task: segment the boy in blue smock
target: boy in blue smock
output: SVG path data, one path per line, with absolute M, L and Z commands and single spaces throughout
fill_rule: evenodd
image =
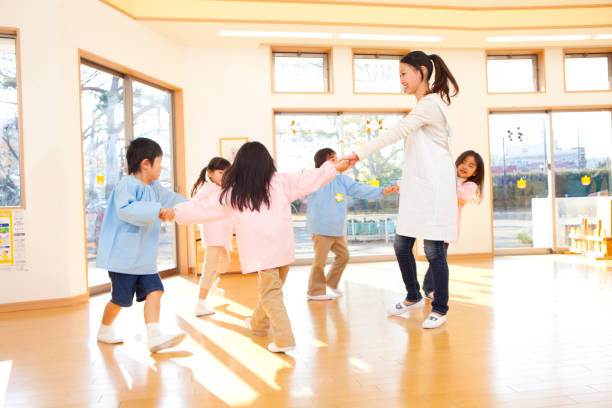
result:
M 162 187 L 158 180 L 161 172 L 162 149 L 155 141 L 145 138 L 137 138 L 131 142 L 126 154 L 129 175 L 122 178 L 115 187 L 109 199 L 100 233 L 97 258 L 97 267 L 108 270 L 111 283 L 111 299 L 106 305 L 97 337 L 98 341 L 111 344 L 120 343 L 124 340 L 115 335 L 112 324 L 122 308 L 131 306 L 135 294 L 137 302 L 145 301 L 144 312 L 147 334 L 147 344 L 150 350 L 154 352 L 177 345 L 185 338 L 185 333 L 166 334 L 161 332 L 159 326 L 160 303 L 164 288 L 157 271 L 157 254 L 161 221 L 173 221 L 173 210 L 174 205 L 187 200 L 182 196 Z
M 342 296 L 342 291 L 337 287 L 349 259 L 349 253 L 346 234 L 346 215 L 347 211 L 345 197 L 349 196 L 360 199 L 375 199 L 398 190 L 398 186 L 390 186 L 385 188 L 375 187 L 359 183 L 345 175 L 339 173 L 332 181 L 320 189 L 307 196 L 307 229 L 312 235 L 314 246 L 314 258 L 309 280 L 307 295 L 309 300 L 330 300 Z M 337 159 L 335 151 L 329 148 L 325 148 L 316 152 L 314 157 L 315 167 L 317 168 L 327 161 L 335 162 Z M 324 269 L 330 249 L 335 255 L 335 259 L 326 277 Z M 331 293 L 326 293 L 326 287 L 330 289 Z

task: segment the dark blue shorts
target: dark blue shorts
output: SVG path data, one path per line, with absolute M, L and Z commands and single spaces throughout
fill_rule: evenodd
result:
M 134 294 L 136 294 L 136 298 L 138 302 L 143 302 L 148 294 L 157 291 L 165 291 L 161 279 L 158 274 L 136 275 L 108 271 L 111 282 L 111 302 L 122 307 L 127 307 L 132 306 Z

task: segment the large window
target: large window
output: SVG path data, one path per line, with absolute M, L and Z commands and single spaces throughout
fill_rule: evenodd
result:
M 592 53 L 578 53 L 567 51 L 565 55 L 565 85 L 566 91 L 585 91 L 608 90 L 612 89 L 611 85 L 612 69 L 612 52 Z
M 398 54 L 357 53 L 353 54 L 354 83 L 354 93 L 400 93 L 404 90 L 399 81 L 399 65 L 402 55 Z
M 540 77 L 544 74 L 540 66 L 542 56 L 536 53 L 530 54 L 514 54 L 510 53 L 504 54 L 492 53 L 487 53 L 487 75 L 488 93 L 534 92 L 543 91 L 544 80 Z
M 172 94 L 168 91 L 137 80 L 129 76 L 89 63 L 82 63 L 81 68 L 81 92 L 86 218 L 87 251 L 89 270 L 89 286 L 95 286 L 109 282 L 105 271 L 98 270 L 95 265 L 100 229 L 108 199 L 115 185 L 126 173 L 125 151 L 130 141 L 137 137 L 145 137 L 158 141 L 164 153 L 162 163 L 163 169 L 160 179 L 161 184 L 172 190 L 174 186 L 174 164 L 172 128 Z M 174 269 L 176 265 L 175 232 L 173 223 L 164 223 L 161 230 L 158 263 L 159 271 Z
M 273 52 L 273 89 L 277 92 L 330 92 L 329 57 L 329 53 L 325 52 Z
M 0 34 L 0 141 L 0 207 L 23 207 L 22 193 L 21 147 L 19 121 L 19 102 L 16 43 L 16 37 Z
M 275 117 L 276 143 L 276 155 L 278 170 L 282 172 L 297 171 L 314 166 L 313 157 L 317 150 L 326 147 L 334 149 L 339 157 L 350 152 L 368 140 L 377 136 L 400 121 L 404 114 L 390 113 L 323 113 L 319 114 L 277 113 Z M 391 254 L 399 197 L 396 193 L 376 200 L 369 200 L 346 198 L 348 211 L 347 222 L 347 231 L 350 250 L 354 256 Z M 346 175 L 362 183 L 381 187 L 397 184 L 401 175 L 403 155 L 402 143 L 398 142 L 374 154 L 348 171 Z M 301 198 L 293 203 L 292 209 L 296 246 L 296 255 L 299 259 L 312 257 L 312 240 L 306 229 L 306 212 L 307 200 Z

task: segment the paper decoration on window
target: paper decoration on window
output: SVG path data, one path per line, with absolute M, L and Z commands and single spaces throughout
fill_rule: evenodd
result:
M 380 187 L 380 181 L 376 179 L 370 181 L 370 185 L 376 187 Z
M 591 177 L 587 176 L 589 175 L 584 175 L 581 179 L 581 184 L 585 186 L 587 186 L 591 184 Z
M 522 177 L 518 180 L 517 181 L 517 188 L 521 189 L 525 189 L 527 184 L 525 179 Z
M 367 128 L 367 133 L 370 133 L 371 131 L 371 129 L 369 128 Z
M 105 179 L 103 174 L 98 174 L 97 177 L 96 181 L 97 185 L 104 185 L 104 183 Z

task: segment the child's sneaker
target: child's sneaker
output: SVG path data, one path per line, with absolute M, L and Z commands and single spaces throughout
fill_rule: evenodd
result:
M 222 296 L 224 296 L 226 292 L 224 289 L 218 287 L 218 283 L 220 282 L 220 278 L 217 278 L 214 282 L 211 289 L 213 289 L 219 294 Z
M 406 305 L 402 300 L 396 304 L 390 309 L 386 312 L 390 315 L 400 315 L 406 312 L 413 310 L 419 309 L 424 307 L 425 303 L 424 299 L 422 297 L 419 301 L 410 305 Z
M 445 315 L 441 316 L 438 316 L 432 313 L 427 317 L 427 319 L 423 321 L 422 326 L 425 329 L 431 329 L 439 327 L 445 323 L 446 321 L 446 317 Z
M 322 295 L 309 295 L 307 296 L 308 300 L 333 300 L 340 296 L 339 295 L 333 294 L 326 294 Z
M 327 286 L 327 287 L 332 293 L 333 294 L 337 297 L 339 297 L 343 295 L 343 291 L 341 289 L 337 288 L 332 288 L 331 286 Z
M 97 340 L 104 343 L 111 344 L 117 344 L 123 342 L 123 338 L 117 336 L 114 332 L 112 326 L 101 325 L 98 332 L 97 336 Z
M 209 308 L 206 303 L 205 301 L 198 301 L 198 303 L 195 310 L 195 315 L 197 316 L 201 316 L 210 315 L 215 313 L 215 311 L 213 308 Z
M 288 347 L 280 347 L 282 348 L 277 347 L 272 341 L 267 347 L 269 351 L 276 353 L 284 353 L 288 351 L 294 350 L 295 348 L 294 346 Z
M 153 354 L 159 351 L 164 349 L 173 347 L 181 343 L 186 337 L 186 333 L 178 333 L 174 334 L 159 334 L 159 335 L 149 339 L 147 343 L 148 347 Z

